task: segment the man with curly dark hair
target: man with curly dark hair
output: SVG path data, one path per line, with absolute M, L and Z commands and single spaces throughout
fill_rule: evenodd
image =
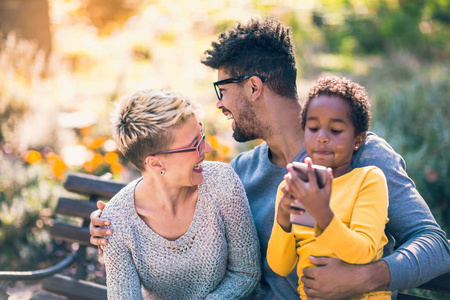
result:
M 231 163 L 245 187 L 260 241 L 262 262 L 262 284 L 266 299 L 298 299 L 297 287 L 298 277 L 294 270 L 286 278 L 276 275 L 267 264 L 266 251 L 274 219 L 276 190 L 286 172 L 285 166 L 292 161 L 303 161 L 306 157 L 303 140 L 303 133 L 299 116 L 302 108 L 298 100 L 295 79 L 296 70 L 294 52 L 290 29 L 273 17 L 263 20 L 251 20 L 246 24 L 239 24 L 221 35 L 205 53 L 202 63 L 218 71 L 218 81 L 213 84 L 218 98 L 217 106 L 228 119 L 233 119 L 232 127 L 234 139 L 241 142 L 259 138 L 265 141 L 250 151 L 239 154 Z M 319 267 L 306 269 L 302 278 L 306 293 L 312 299 L 342 299 L 373 290 L 396 290 L 417 286 L 449 270 L 450 266 L 450 247 L 444 231 L 439 227 L 425 202 L 416 189 L 413 181 L 406 175 L 404 159 L 394 151 L 387 142 L 368 131 L 365 141 L 352 159 L 352 168 L 374 165 L 382 169 L 387 178 L 389 193 L 389 222 L 385 229 L 390 242 L 385 248 L 383 260 L 364 265 L 352 265 L 335 258 L 311 258 L 311 262 Z
M 296 66 L 290 29 L 272 17 L 264 20 L 252 20 L 245 24 L 239 24 L 219 36 L 218 41 L 211 43 L 211 49 L 206 51 L 202 63 L 218 71 L 218 81 L 213 84 L 218 98 L 217 106 L 228 119 L 233 119 L 232 126 L 234 139 L 241 142 L 256 139 L 264 139 L 263 143 L 250 151 L 239 154 L 231 163 L 244 185 L 260 241 L 262 262 L 262 283 L 265 299 L 298 299 L 297 287 L 298 277 L 294 270 L 286 278 L 275 274 L 267 264 L 266 253 L 274 219 L 277 187 L 286 173 L 286 165 L 293 161 L 303 161 L 306 156 L 300 119 L 301 105 L 298 99 L 296 87 Z M 450 247 L 444 231 L 439 227 L 425 202 L 415 188 L 414 182 L 406 175 L 404 160 L 382 139 L 368 131 L 364 144 L 352 159 L 352 167 L 376 166 L 383 170 L 387 178 L 389 193 L 389 222 L 385 228 L 389 241 L 382 260 L 367 265 L 351 265 L 334 258 L 310 258 L 311 262 L 318 267 L 305 269 L 302 279 L 306 293 L 312 299 L 342 299 L 373 290 L 393 290 L 417 286 L 447 271 L 450 267 Z M 100 218 L 100 211 L 95 211 L 91 216 L 91 242 L 96 245 L 105 244 L 106 240 L 99 237 L 113 234 L 96 226 L 103 226 L 107 221 Z
M 276 106 L 290 107 L 293 113 L 298 112 L 301 107 L 298 101 L 296 86 L 296 78 L 297 70 L 295 65 L 294 48 L 290 38 L 290 29 L 282 25 L 278 20 L 270 18 L 261 22 L 257 20 L 252 20 L 246 25 L 240 24 L 219 36 L 219 42 L 212 42 L 212 49 L 206 51 L 202 63 L 219 71 L 219 81 L 214 83 L 217 95 L 220 100 L 224 97 L 224 101 L 218 103 L 218 109 L 223 103 L 223 112 L 229 119 L 233 117 L 233 136 L 239 143 L 259 138 L 266 140 L 273 134 L 273 129 L 269 128 L 262 114 L 252 108 L 252 99 L 247 99 L 244 93 L 238 94 L 239 103 L 230 103 L 224 104 L 225 99 L 231 98 L 227 95 L 236 86 L 243 87 L 245 83 L 250 88 L 259 92 L 253 96 L 262 100 L 255 103 L 258 107 L 263 108 L 262 104 L 268 104 L 263 107 L 273 112 L 277 111 Z M 295 131 L 294 124 L 278 124 L 280 129 L 285 125 L 289 125 L 291 131 Z M 289 161 L 282 157 L 279 162 Z

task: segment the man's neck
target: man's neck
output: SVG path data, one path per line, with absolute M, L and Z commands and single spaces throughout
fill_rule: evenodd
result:
M 278 101 L 271 101 L 271 104 L 266 112 L 266 119 L 271 129 L 271 134 L 265 140 L 270 150 L 269 154 L 269 158 L 272 163 L 280 167 L 286 167 L 287 163 L 292 161 L 304 146 L 304 136 L 301 127 L 300 117 L 301 105 L 297 102 L 287 99 L 282 100 L 276 99 Z
M 284 136 L 279 135 L 270 140 L 266 140 L 269 148 L 269 159 L 273 164 L 284 168 L 288 163 L 292 162 L 297 155 L 304 146 L 303 137 L 303 132 L 295 132 L 293 133 L 284 135 Z

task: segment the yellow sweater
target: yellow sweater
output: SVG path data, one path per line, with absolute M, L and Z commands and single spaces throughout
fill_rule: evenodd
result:
M 364 264 L 381 259 L 383 252 L 383 247 L 388 242 L 383 230 L 387 221 L 388 193 L 386 180 L 383 172 L 375 166 L 357 168 L 346 174 L 333 179 L 330 206 L 335 216 L 324 231 L 317 227 L 311 228 L 293 224 L 290 232 L 285 232 L 277 222 L 276 216 L 268 246 L 267 257 L 268 264 L 274 272 L 282 276 L 287 276 L 297 264 L 297 275 L 301 278 L 304 268 L 313 266 L 308 259 L 310 255 L 317 256 L 336 257 L 350 264 Z M 391 299 L 390 292 L 374 292 L 360 295 L 351 299 Z M 282 195 L 281 188 L 287 183 L 283 181 L 278 188 L 276 203 L 276 212 Z M 300 280 L 298 289 L 301 299 L 307 299 Z

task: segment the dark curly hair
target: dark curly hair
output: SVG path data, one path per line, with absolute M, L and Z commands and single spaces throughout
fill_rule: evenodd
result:
M 266 84 L 275 92 L 280 95 L 297 100 L 296 80 L 297 70 L 295 64 L 294 47 L 291 38 L 291 32 L 290 28 L 285 26 L 276 18 L 268 18 L 263 20 L 252 19 L 246 24 L 239 23 L 236 27 L 230 29 L 219 36 L 217 42 L 212 42 L 211 49 L 205 51 L 204 55 L 201 61 L 203 64 L 214 69 L 224 68 L 224 70 L 232 76 L 238 76 L 256 74 L 264 76 L 269 79 Z
M 305 129 L 307 111 L 311 100 L 320 95 L 332 95 L 340 97 L 349 103 L 351 111 L 350 114 L 351 119 L 354 126 L 356 135 L 365 132 L 369 129 L 371 116 L 370 107 L 371 107 L 369 97 L 364 87 L 348 79 L 339 77 L 326 77 L 318 80 L 315 84 L 309 91 L 305 99 L 305 102 L 301 114 L 301 122 L 303 130 Z

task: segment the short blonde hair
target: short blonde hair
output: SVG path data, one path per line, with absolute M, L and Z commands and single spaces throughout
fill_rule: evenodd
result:
M 127 159 L 131 161 L 140 171 L 144 171 L 144 159 L 149 155 L 158 153 L 166 150 L 173 140 L 172 129 L 180 125 L 193 116 L 195 116 L 198 109 L 198 106 L 182 95 L 173 91 L 149 89 L 126 95 L 120 99 L 111 118 L 112 131 L 112 135 L 119 149 Z

